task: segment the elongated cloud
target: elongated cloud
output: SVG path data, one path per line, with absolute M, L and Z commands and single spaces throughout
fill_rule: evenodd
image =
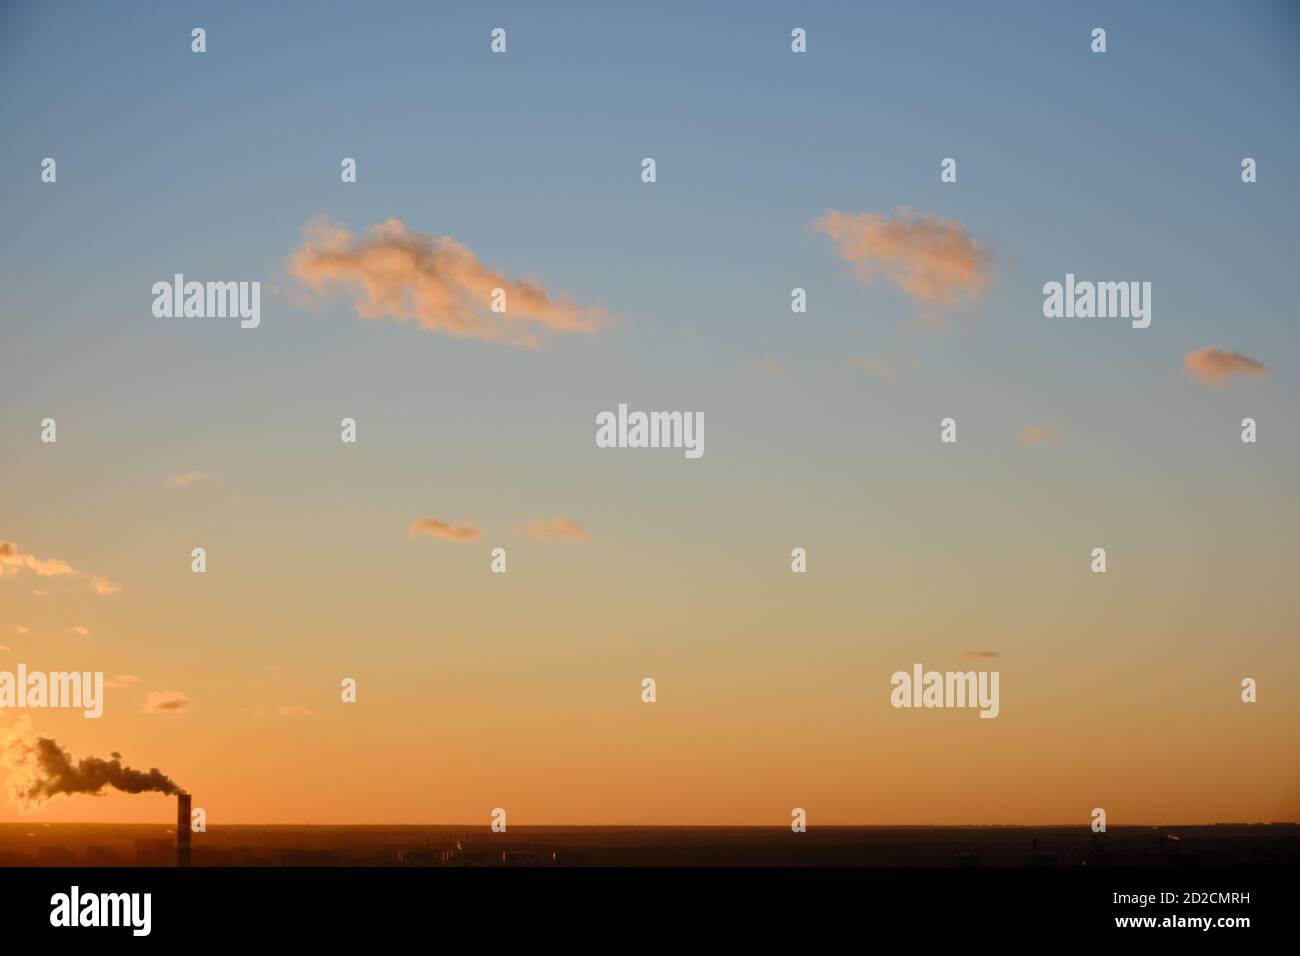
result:
M 41 809 L 50 798 L 62 794 L 100 795 L 109 787 L 131 794 L 150 792 L 173 794 L 183 792 L 175 782 L 156 768 L 143 771 L 124 766 L 118 753 L 110 754 L 111 759 L 88 757 L 74 762 L 69 754 L 52 739 L 31 735 L 29 722 L 24 718 L 16 723 L 0 745 L 0 761 L 9 771 L 9 796 L 22 813 L 34 813 Z
M 219 486 L 225 483 L 221 476 L 208 474 L 195 469 L 191 469 L 181 473 L 168 476 L 167 481 L 168 486 L 177 488 L 204 485 L 212 485 Z
M 994 659 L 1000 658 L 1000 652 L 993 650 L 968 650 L 959 652 L 954 657 L 955 661 Z
M 532 348 L 540 346 L 551 333 L 595 333 L 613 320 L 604 309 L 580 306 L 567 294 L 552 295 L 544 285 L 534 280 L 514 280 L 483 264 L 471 250 L 446 236 L 436 237 L 409 230 L 395 218 L 372 227 L 364 238 L 356 236 L 321 216 L 304 226 L 302 245 L 291 254 L 290 273 L 317 296 L 351 291 L 355 310 L 362 319 L 392 318 L 402 321 L 413 320 L 429 331 Z
M 1060 436 L 1060 430 L 1054 426 L 1046 425 L 1027 425 L 1022 432 L 1022 443 L 1027 444 L 1039 444 L 1055 442 Z
M 1270 370 L 1261 363 L 1236 352 L 1226 352 L 1216 347 L 1208 346 L 1187 355 L 1184 362 L 1186 369 L 1204 384 L 1211 387 L 1220 387 L 1227 383 L 1234 374 L 1252 377 L 1267 375 Z
M 141 678 L 135 675 L 129 674 L 120 674 L 115 678 L 104 680 L 104 688 L 119 689 L 124 688 L 141 682 Z
M 158 714 L 166 714 L 177 713 L 188 709 L 191 701 L 187 694 L 179 691 L 165 690 L 163 691 L 152 691 L 147 694 L 145 705 L 143 709 L 145 713 Z
M 38 576 L 44 577 L 63 576 L 86 580 L 97 594 L 108 595 L 120 592 L 122 588 L 102 576 L 84 573 L 74 568 L 66 562 L 59 559 L 41 559 L 32 554 L 21 552 L 13 542 L 0 541 L 0 576 L 17 574 L 24 570 L 31 570 Z
M 865 284 L 871 284 L 882 276 L 896 285 L 922 307 L 955 306 L 976 299 L 988 286 L 992 255 L 976 242 L 960 222 L 902 208 L 893 216 L 871 213 L 850 213 L 832 210 L 813 223 L 814 231 L 823 232 L 837 244 L 840 257 L 853 266 L 858 279 Z M 923 310 L 922 315 L 933 324 L 943 324 L 933 313 Z
M 428 536 L 456 542 L 466 542 L 476 540 L 482 535 L 481 529 L 472 524 L 453 525 L 432 517 L 421 517 L 414 520 L 408 530 L 409 537 Z
M 557 516 L 549 519 L 535 518 L 519 528 L 519 533 L 534 540 L 545 541 L 578 540 L 583 541 L 590 540 L 590 536 L 584 527 L 576 521 Z

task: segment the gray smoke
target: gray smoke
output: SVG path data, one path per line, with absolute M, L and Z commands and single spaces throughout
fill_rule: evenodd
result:
M 26 812 L 32 812 L 50 798 L 60 794 L 77 794 L 100 795 L 109 787 L 131 794 L 155 792 L 171 795 L 184 792 L 175 782 L 156 768 L 143 771 L 124 766 L 118 753 L 113 752 L 109 760 L 93 757 L 87 757 L 74 762 L 70 755 L 51 738 L 39 737 L 24 739 L 15 735 L 7 743 L 5 763 L 13 772 L 10 776 L 10 796 Z

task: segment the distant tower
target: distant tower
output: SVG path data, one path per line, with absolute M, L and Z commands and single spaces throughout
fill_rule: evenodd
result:
M 180 792 L 177 796 L 177 816 L 176 837 L 177 867 L 189 867 L 191 862 L 191 795 L 185 792 Z

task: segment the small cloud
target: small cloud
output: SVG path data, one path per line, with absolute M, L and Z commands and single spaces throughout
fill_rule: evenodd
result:
M 853 356 L 849 357 L 849 364 L 883 379 L 891 379 L 894 374 L 893 369 L 883 361 L 876 359 Z
M 304 226 L 302 243 L 292 254 L 288 270 L 301 285 L 319 297 L 338 292 L 352 293 L 355 313 L 366 321 L 388 317 L 401 321 L 413 320 L 426 331 L 532 348 L 540 347 L 552 333 L 584 333 L 591 336 L 613 321 L 603 308 L 581 306 L 567 294 L 553 294 L 540 281 L 512 278 L 483 264 L 473 251 L 447 236 L 437 237 L 410 230 L 395 218 L 374 226 L 361 238 L 321 216 Z M 499 289 L 504 295 L 504 311 L 493 311 Z
M 1001 657 L 1000 652 L 992 650 L 969 650 L 958 652 L 954 658 L 957 661 L 991 659 L 995 659 Z
M 921 366 L 909 350 L 901 349 L 896 351 L 886 360 L 872 357 L 850 356 L 848 361 L 851 366 L 887 381 L 896 380 L 921 371 Z
M 1056 443 L 1062 434 L 1056 426 L 1034 425 L 1027 425 L 1022 432 L 1022 443 L 1028 445 L 1033 444 Z
M 466 542 L 476 540 L 482 535 L 481 529 L 472 524 L 453 525 L 431 517 L 421 517 L 414 520 L 407 530 L 410 537 L 427 536 L 439 538 L 455 542 Z
M 1205 385 L 1216 388 L 1225 385 L 1234 374 L 1252 377 L 1267 375 L 1270 370 L 1260 362 L 1235 352 L 1226 352 L 1211 345 L 1187 354 L 1184 362 L 1185 368 Z
M 10 652 L 10 648 L 6 645 L 0 645 L 0 652 L 6 653 Z
M 585 541 L 590 540 L 590 536 L 584 527 L 575 521 L 557 516 L 549 519 L 535 518 L 517 529 L 519 533 L 534 540 L 543 541 L 553 541 L 570 540 Z
M 148 692 L 143 712 L 155 714 L 166 714 L 179 713 L 189 708 L 190 698 L 183 692 L 166 690 Z
M 774 375 L 779 375 L 783 373 L 783 369 L 779 362 L 773 358 L 763 358 L 750 363 L 751 370 L 759 374 Z
M 21 635 L 29 633 L 29 629 L 25 626 L 19 625 L 15 627 L 15 632 Z
M 220 486 L 224 484 L 224 479 L 217 475 L 207 474 L 195 469 L 191 469 L 182 473 L 168 476 L 167 481 L 168 486 L 176 488 L 204 485 Z
M 0 541 L 0 576 L 14 575 L 28 569 L 40 577 L 69 577 L 89 580 L 96 593 L 104 595 L 116 593 L 123 589 L 100 576 L 82 573 L 61 559 L 40 559 L 33 554 L 21 552 L 13 542 Z M 38 596 L 45 596 L 47 592 L 43 589 L 32 592 Z
M 939 329 L 947 325 L 934 309 L 954 306 L 977 299 L 988 287 L 992 255 L 973 238 L 964 225 L 953 220 L 901 207 L 894 215 L 829 211 L 811 225 L 814 231 L 825 233 L 837 244 L 839 257 L 852 266 L 859 281 L 869 286 L 882 276 L 914 300 L 925 323 Z
M 105 680 L 104 685 L 107 688 L 111 688 L 118 689 L 127 687 L 141 682 L 141 678 L 131 674 L 121 674 L 114 678 Z
M 83 637 L 89 636 L 91 632 L 88 628 L 79 625 L 69 628 L 70 632 Z
M 281 716 L 290 717 L 302 717 L 311 716 L 313 712 L 308 708 L 303 706 L 289 705 L 283 705 L 278 708 L 278 712 Z

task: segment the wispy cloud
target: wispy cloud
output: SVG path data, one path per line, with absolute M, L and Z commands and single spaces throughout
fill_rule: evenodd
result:
M 154 714 L 172 714 L 182 712 L 188 709 L 191 702 L 188 695 L 180 691 L 166 690 L 164 691 L 151 691 L 147 695 L 143 712 Z
M 1052 443 L 1059 441 L 1062 432 L 1056 425 L 1041 425 L 1031 424 L 1024 427 L 1022 434 L 1022 443 L 1026 445 Z
M 17 634 L 24 635 L 29 633 L 29 629 L 25 626 L 19 625 L 15 627 L 15 631 Z
M 992 659 L 1000 658 L 1000 651 L 992 650 L 965 650 L 954 655 L 954 660 L 958 661 Z
M 535 518 L 518 528 L 519 533 L 534 540 L 547 541 L 576 540 L 581 541 L 590 540 L 590 535 L 582 525 L 575 521 L 558 516 L 550 519 Z
M 141 683 L 142 679 L 140 677 L 130 674 L 119 674 L 117 677 L 105 680 L 104 687 L 118 689 Z
M 1233 375 L 1237 374 L 1249 377 L 1263 376 L 1269 374 L 1269 369 L 1261 363 L 1236 352 L 1226 352 L 1216 347 L 1208 346 L 1187 355 L 1184 362 L 1185 368 L 1205 385 L 1212 387 L 1220 387 L 1227 383 Z
M 892 381 L 920 371 L 921 367 L 909 350 L 897 350 L 886 360 L 872 357 L 850 356 L 848 361 L 851 366 L 888 381 Z
M 278 712 L 281 716 L 290 717 L 301 717 L 312 716 L 312 711 L 308 708 L 304 706 L 290 705 L 283 705 L 278 708 Z
M 0 576 L 13 575 L 27 569 L 42 577 L 53 577 L 64 576 L 88 581 L 97 594 L 108 595 L 120 592 L 122 588 L 103 577 L 79 571 L 61 559 L 40 559 L 33 554 L 21 552 L 13 542 L 0 541 Z M 44 596 L 44 591 L 33 592 L 40 596 Z
M 935 307 L 955 306 L 978 298 L 988 286 L 992 255 L 974 239 L 960 222 L 902 207 L 893 216 L 866 212 L 853 214 L 832 209 L 812 224 L 813 230 L 827 234 L 837 245 L 839 256 L 853 267 L 858 280 L 869 285 L 882 276 L 905 292 L 921 309 L 921 316 L 930 325 L 941 327 L 945 324 L 934 311 Z
M 409 230 L 395 218 L 372 227 L 363 238 L 320 216 L 303 228 L 303 242 L 290 258 L 290 274 L 319 297 L 338 292 L 353 292 L 355 312 L 363 319 L 413 320 L 427 331 L 533 348 L 542 345 L 550 334 L 577 333 L 594 334 L 613 320 L 603 308 L 581 306 L 565 293 L 554 294 L 536 280 L 514 280 L 480 262 L 474 252 L 449 237 L 436 237 Z M 493 311 L 494 289 L 504 290 L 504 312 Z
M 219 486 L 224 484 L 224 479 L 217 475 L 209 474 L 193 469 L 184 472 L 168 476 L 167 481 L 168 486 L 176 488 L 190 487 L 202 485 Z
M 70 628 L 69 631 L 72 633 L 83 637 L 88 636 L 92 633 L 88 628 L 78 625 Z
M 414 520 L 407 530 L 410 537 L 427 536 L 455 542 L 466 542 L 476 540 L 482 535 L 481 529 L 470 523 L 455 525 L 430 517 L 421 517 Z
M 768 357 L 756 360 L 748 364 L 749 368 L 753 371 L 759 374 L 772 375 L 779 375 L 783 373 L 783 369 L 777 359 Z

